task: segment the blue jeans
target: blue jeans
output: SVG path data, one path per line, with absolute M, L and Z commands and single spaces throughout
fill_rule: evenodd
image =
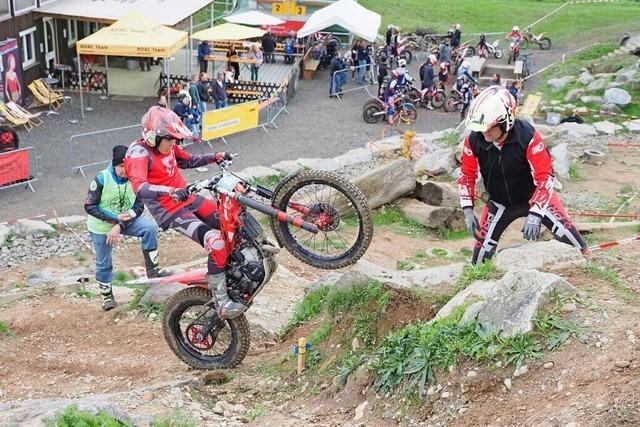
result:
M 254 65 L 251 65 L 250 69 L 251 73 L 251 79 L 249 80 L 256 81 L 258 80 L 258 75 L 259 67 Z
M 112 261 L 112 251 L 113 247 L 107 244 L 107 235 L 90 232 L 90 236 L 94 247 L 96 260 L 96 280 L 103 283 L 110 283 L 112 279 L 113 266 Z M 158 249 L 158 240 L 157 225 L 152 219 L 144 217 L 139 217 L 132 223 L 123 230 L 121 230 L 121 234 L 129 236 L 140 237 L 142 240 L 142 250 L 149 251 Z
M 359 60 L 358 63 L 359 68 L 358 69 L 358 82 L 360 83 L 364 83 L 365 81 L 365 75 L 366 67 L 367 63 L 366 60 Z
M 205 101 L 201 101 L 199 104 L 200 109 L 203 114 L 207 111 L 207 102 Z
M 334 94 L 335 93 L 340 93 L 342 90 L 342 81 L 341 74 L 346 74 L 344 73 L 338 73 L 336 74 L 332 74 L 329 80 L 329 94 L 330 96 Z
M 227 105 L 227 101 L 226 99 L 224 100 L 218 100 L 215 102 L 216 108 L 217 109 L 225 108 Z

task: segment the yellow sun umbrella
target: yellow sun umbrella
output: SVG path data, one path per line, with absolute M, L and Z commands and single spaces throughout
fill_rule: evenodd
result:
M 230 23 L 224 23 L 213 27 L 199 31 L 193 34 L 192 37 L 199 40 L 240 40 L 261 37 L 267 31 L 247 26 Z

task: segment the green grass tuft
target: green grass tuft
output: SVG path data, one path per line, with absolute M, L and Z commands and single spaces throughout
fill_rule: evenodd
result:
M 389 227 L 394 232 L 414 236 L 421 236 L 427 234 L 428 230 L 425 226 L 416 221 L 409 219 L 394 205 L 387 205 L 375 211 L 373 215 L 373 221 L 375 226 L 380 227 Z
M 196 423 L 189 419 L 187 415 L 183 414 L 180 409 L 176 407 L 170 415 L 159 418 L 152 421 L 151 426 L 154 427 L 196 427 Z
M 339 385 L 345 385 L 350 375 L 357 370 L 360 365 L 366 360 L 366 354 L 362 352 L 354 352 L 356 353 L 351 353 L 348 357 L 344 359 L 338 368 L 337 381 Z
M 250 181 L 254 185 L 258 185 L 271 189 L 275 187 L 283 178 L 285 174 L 277 174 L 279 175 L 274 175 L 263 178 L 255 178 Z
M 264 403 L 260 402 L 255 404 L 252 408 L 247 411 L 247 415 L 252 421 L 266 414 L 267 413 L 267 409 Z
M 82 286 L 76 292 L 77 295 L 83 298 L 88 298 L 88 299 L 92 298 L 96 296 L 96 294 L 84 288 L 86 287 Z
M 95 415 L 89 412 L 79 411 L 76 405 L 70 405 L 65 408 L 63 412 L 57 414 L 54 419 L 45 420 L 45 426 L 50 427 L 113 427 L 132 426 L 132 424 L 125 424 L 107 414 L 106 412 L 102 411 Z
M 584 181 L 584 178 L 582 175 L 578 165 L 576 164 L 571 164 L 569 168 L 569 180 L 572 182 Z
M 0 336 L 8 336 L 6 337 L 14 336 L 14 333 L 7 322 L 3 321 L 0 320 Z
M 86 261 L 87 259 L 86 255 L 81 251 L 75 251 L 73 255 L 75 260 L 79 263 L 82 263 Z
M 589 262 L 584 270 L 589 273 L 612 284 L 622 295 L 627 300 L 634 303 L 640 303 L 640 297 L 630 288 L 624 283 L 622 281 L 617 273 L 608 267 L 600 265 L 594 262 Z
M 326 341 L 331 335 L 333 325 L 330 321 L 326 321 L 328 322 L 323 323 L 321 327 L 315 330 L 313 334 L 309 336 L 308 340 L 312 345 L 316 346 L 321 343 Z
M 133 276 L 127 272 L 118 270 L 113 273 L 113 277 L 112 284 L 115 286 L 126 286 L 126 282 L 127 282 L 133 279 Z
M 317 316 L 321 313 L 326 297 L 330 289 L 328 286 L 323 286 L 308 293 L 300 303 L 296 307 L 292 317 L 288 323 L 278 333 L 278 337 L 281 341 L 291 330 L 305 322 Z

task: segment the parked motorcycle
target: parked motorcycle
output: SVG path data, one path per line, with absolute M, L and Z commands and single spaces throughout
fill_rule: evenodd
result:
M 463 107 L 463 94 L 457 89 L 456 85 L 452 85 L 450 95 L 448 96 L 444 105 L 444 111 L 449 112 L 462 111 Z M 478 85 L 470 84 L 470 89 L 472 92 L 473 99 L 477 96 L 478 92 Z
M 446 96 L 443 83 L 437 80 L 434 85 L 434 89 L 419 89 L 411 85 L 407 89 L 407 96 L 412 103 L 417 107 L 419 106 L 426 107 L 430 104 L 435 109 L 441 108 L 445 105 Z
M 208 191 L 218 202 L 222 235 L 230 254 L 225 271 L 231 300 L 250 308 L 255 298 L 269 281 L 277 267 L 275 254 L 281 249 L 266 236 L 261 225 L 246 208 L 252 208 L 268 216 L 272 230 L 279 244 L 304 263 L 318 268 L 337 269 L 353 264 L 365 253 L 371 241 L 373 230 L 372 215 L 364 196 L 354 185 L 339 175 L 321 171 L 301 171 L 286 177 L 272 190 L 251 183 L 227 170 L 232 161 L 225 161 L 220 165 L 221 171 L 206 179 L 188 185 L 187 189 L 193 193 Z M 220 319 L 211 301 L 212 297 L 205 280 L 206 268 L 163 277 L 130 282 L 134 284 L 160 284 L 179 283 L 187 285 L 165 303 L 162 325 L 166 342 L 179 359 L 197 369 L 215 369 L 236 367 L 244 359 L 250 347 L 249 324 L 244 314 L 232 319 Z M 254 194 L 270 201 L 265 203 L 252 198 Z
M 544 32 L 537 35 L 537 36 L 532 32 L 531 28 L 527 28 L 524 33 L 523 39 L 521 43 L 523 49 L 527 49 L 529 46 L 529 44 L 537 44 L 541 50 L 546 50 L 550 49 L 551 45 L 551 40 L 547 37 L 546 37 Z
M 394 98 L 394 105 L 395 111 L 393 119 L 394 124 L 400 121 L 406 123 L 414 122 L 417 118 L 417 110 L 406 94 L 400 94 Z M 383 100 L 376 98 L 372 98 L 363 105 L 363 118 L 366 122 L 371 124 L 378 123 L 383 119 L 387 120 L 387 105 Z
M 407 65 L 411 63 L 413 56 L 412 51 L 408 48 L 412 47 L 415 48 L 416 46 L 419 47 L 416 43 L 409 38 L 405 38 L 398 42 L 396 55 L 395 53 L 394 57 L 395 59 L 404 58 L 406 61 Z M 375 57 L 377 63 L 381 62 L 382 56 L 387 57 L 387 49 L 386 45 L 380 45 L 376 50 Z
M 496 59 L 500 59 L 503 55 L 503 51 L 499 44 L 500 40 L 499 39 L 494 41 L 494 42 L 490 44 L 486 43 L 483 45 L 479 44 L 476 50 L 477 55 L 482 58 L 486 58 L 490 55 L 493 55 Z

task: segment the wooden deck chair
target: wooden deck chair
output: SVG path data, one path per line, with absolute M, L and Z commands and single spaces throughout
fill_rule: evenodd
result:
M 5 104 L 7 108 L 11 110 L 16 117 L 22 118 L 30 120 L 31 124 L 37 127 L 45 122 L 40 118 L 41 112 L 35 113 L 30 112 L 26 109 L 19 105 L 13 102 L 9 102 Z
M 15 127 L 20 126 L 24 126 L 28 133 L 33 128 L 33 124 L 31 124 L 30 120 L 26 119 L 20 118 L 14 115 L 10 109 L 6 107 L 6 105 L 0 102 L 0 112 L 11 125 Z
M 32 107 L 51 106 L 53 110 L 57 110 L 60 106 L 57 97 L 51 97 L 51 99 L 40 92 L 34 82 L 33 82 L 28 85 L 29 90 L 31 91 L 35 98 L 34 102 L 33 102 L 29 108 Z
M 63 99 L 64 101 L 64 96 L 62 91 L 60 90 L 51 89 L 40 79 L 38 79 L 34 81 L 34 82 L 39 91 L 43 94 L 48 97 L 50 91 L 51 93 L 51 98 Z

